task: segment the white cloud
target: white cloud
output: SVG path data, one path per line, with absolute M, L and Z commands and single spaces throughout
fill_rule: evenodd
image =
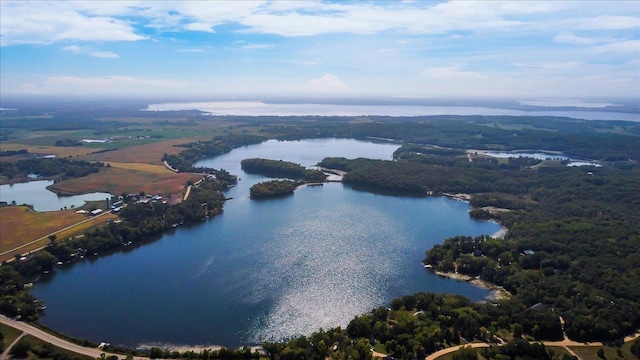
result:
M 62 50 L 69 51 L 78 54 L 86 54 L 93 57 L 100 58 L 119 58 L 119 55 L 110 51 L 95 51 L 90 48 L 86 47 L 81 47 L 77 45 L 71 45 L 62 48 Z
M 317 93 L 328 94 L 349 93 L 353 90 L 336 76 L 329 73 L 327 73 L 319 78 L 308 81 L 305 89 Z
M 111 17 L 99 16 L 89 16 L 75 8 L 80 4 L 63 1 L 53 2 L 1 1 L 0 6 L 0 22 L 1 30 L 0 42 L 2 46 L 17 44 L 48 44 L 60 41 L 70 40 L 79 41 L 135 41 L 145 39 L 145 36 L 137 34 L 133 26 L 126 21 Z
M 191 84 L 185 81 L 181 81 L 170 79 L 153 79 L 125 76 L 89 77 L 67 76 L 57 76 L 47 78 L 41 83 L 29 83 L 21 84 L 14 89 L 3 89 L 10 93 L 18 93 L 76 95 L 116 95 L 125 93 L 130 94 L 154 94 L 156 95 L 166 93 L 168 89 L 184 90 L 189 88 Z
M 636 55 L 640 55 L 640 40 L 629 40 L 625 41 L 622 41 L 605 44 L 592 47 L 592 50 L 598 53 L 635 53 Z
M 517 2 L 509 1 L 454 1 L 441 3 L 429 2 L 357 2 L 283 1 L 105 1 L 90 2 L 48 1 L 27 2 L 2 0 L 2 45 L 25 43 L 50 43 L 63 40 L 132 41 L 147 39 L 135 27 L 151 27 L 163 31 L 194 31 L 215 33 L 217 25 L 235 24 L 245 27 L 244 32 L 274 34 L 287 37 L 342 33 L 361 34 L 379 34 L 385 32 L 413 35 L 430 35 L 462 30 L 476 32 L 493 30 L 507 33 L 515 29 L 556 26 L 558 31 L 605 29 L 634 29 L 638 27 L 638 17 L 613 12 L 607 15 L 558 20 L 557 13 L 593 13 L 592 7 L 579 3 L 536 1 Z M 617 3 L 611 8 L 626 8 Z
M 273 44 L 246 44 L 239 47 L 246 50 L 265 50 L 274 48 L 276 46 Z
M 579 62 L 568 61 L 566 62 L 545 62 L 523 63 L 516 63 L 513 65 L 520 67 L 532 68 L 539 69 L 564 70 L 569 69 L 576 68 L 580 66 Z
M 594 40 L 587 38 L 578 36 L 571 32 L 564 31 L 554 36 L 554 42 L 561 43 L 565 43 L 577 45 L 589 45 L 594 43 Z
M 109 51 L 96 51 L 92 52 L 89 52 L 89 55 L 93 57 L 102 58 L 119 58 L 119 55 Z
M 193 22 L 195 23 L 190 23 L 184 26 L 185 30 L 200 31 L 214 33 L 216 32 L 213 28 L 214 25 L 205 23 L 197 22 Z
M 200 48 L 190 48 L 188 49 L 182 49 L 176 50 L 177 52 L 188 53 L 201 53 L 205 51 L 204 49 Z
M 605 15 L 586 18 L 567 19 L 562 22 L 564 25 L 570 28 L 580 30 L 612 30 L 633 29 L 637 29 L 640 25 L 640 19 L 636 16 L 627 16 Z
M 423 78 L 431 79 L 446 80 L 454 80 L 452 79 L 462 80 L 466 79 L 468 80 L 485 79 L 486 76 L 477 72 L 460 70 L 460 67 L 451 66 L 453 67 L 441 67 L 427 68 L 420 72 L 419 76 Z

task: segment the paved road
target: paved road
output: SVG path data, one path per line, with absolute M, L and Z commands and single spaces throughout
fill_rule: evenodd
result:
M 25 334 L 31 335 L 44 341 L 56 346 L 76 353 L 94 358 L 98 358 L 101 354 L 105 354 L 108 357 L 114 355 L 120 358 L 125 358 L 124 355 L 108 353 L 98 348 L 90 348 L 81 346 L 63 339 L 23 322 L 12 320 L 0 314 L 0 322 L 7 325 L 15 328 L 21 331 Z M 149 358 L 141 357 L 135 357 L 136 360 L 149 360 Z

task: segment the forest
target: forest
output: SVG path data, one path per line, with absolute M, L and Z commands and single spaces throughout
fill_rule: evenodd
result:
M 325 180 L 326 176 L 322 171 L 307 169 L 301 165 L 286 161 L 255 158 L 241 160 L 242 170 L 248 173 L 260 174 L 271 177 L 280 177 L 287 178 L 304 182 L 321 182 Z
M 439 156 L 429 154 L 429 150 L 414 146 L 400 148 L 395 155 L 397 161 L 331 158 L 324 159 L 320 165 L 349 171 L 343 181 L 348 184 L 366 188 L 399 191 L 420 195 L 437 195 L 445 193 L 464 193 L 472 195 L 472 216 L 483 219 L 496 219 L 509 230 L 506 239 L 474 238 L 459 237 L 450 239 L 428 251 L 424 262 L 441 271 L 454 271 L 480 278 L 504 287 L 527 306 L 539 303 L 553 309 L 566 320 L 566 334 L 573 339 L 583 341 L 616 339 L 634 332 L 640 325 L 640 276 L 637 265 L 640 261 L 640 212 L 640 168 L 635 164 L 629 170 L 610 167 L 569 167 L 560 162 L 518 158 L 503 160 L 481 156 Z
M 290 180 L 272 180 L 264 182 L 258 183 L 250 187 L 250 197 L 253 199 L 276 197 L 293 194 L 293 193 L 297 186 L 297 182 Z
M 518 346 L 521 335 L 538 340 L 562 338 L 560 316 L 564 319 L 566 335 L 577 341 L 616 341 L 640 328 L 640 165 L 640 124 L 631 122 L 583 120 L 549 117 L 469 116 L 432 116 L 407 118 L 377 117 L 254 117 L 212 118 L 221 121 L 233 121 L 228 133 L 180 146 L 184 151 L 174 155 L 165 154 L 163 159 L 181 172 L 204 170 L 193 166 L 200 159 L 225 153 L 235 148 L 272 139 L 288 140 L 322 138 L 384 139 L 402 143 L 392 161 L 364 159 L 326 158 L 318 165 L 346 171 L 344 184 L 374 191 L 390 191 L 422 196 L 462 193 L 471 195 L 472 217 L 499 221 L 508 231 L 505 239 L 454 237 L 426 251 L 424 262 L 437 270 L 461 272 L 503 286 L 512 293 L 512 298 L 479 305 L 459 296 L 428 294 L 408 295 L 353 319 L 346 328 L 329 329 L 281 342 L 263 344 L 271 359 L 369 358 L 372 344 L 382 346 L 387 354 L 399 359 L 417 358 L 441 348 L 473 340 L 492 341 L 494 335 L 514 339 L 513 346 Z M 59 261 L 71 260 L 82 253 L 91 255 L 150 240 L 173 225 L 198 221 L 222 211 L 224 196 L 218 193 L 230 183 L 211 182 L 194 189 L 189 201 L 171 207 L 165 204 L 131 204 L 121 212 L 122 223 L 99 228 L 72 242 L 53 242 L 49 248 L 34 255 L 31 261 L 3 264 L 0 269 L 0 313 L 36 320 L 38 305 L 23 285 Z M 43 176 L 74 176 L 99 170 L 101 163 L 66 163 L 60 159 L 38 159 L 41 163 L 17 162 L 2 166 L 2 175 L 37 173 Z M 524 158 L 496 159 L 482 155 L 482 150 L 507 150 L 534 149 L 553 151 L 598 162 L 602 166 L 572 167 L 561 161 L 546 161 Z M 3 122 L 3 138 L 27 126 L 20 121 Z M 268 171 L 277 160 L 258 159 L 256 171 Z M 76 117 L 62 128 L 89 126 L 89 121 Z M 118 124 L 111 121 L 92 126 L 98 131 L 107 131 Z M 213 119 L 189 113 L 189 123 Z M 34 126 L 46 127 L 50 122 L 36 121 Z M 47 164 L 58 169 L 49 174 Z
M 371 359 L 371 354 L 368 350 L 373 343 L 381 345 L 379 349 L 395 359 L 422 359 L 427 355 L 446 347 L 464 344 L 474 339 L 498 345 L 498 336 L 503 337 L 507 334 L 513 334 L 513 341 L 518 341 L 522 351 L 529 351 L 534 348 L 541 354 L 548 354 L 542 344 L 532 344 L 520 338 L 525 329 L 531 331 L 535 329 L 536 339 L 557 339 L 562 337 L 562 330 L 557 316 L 550 309 L 538 310 L 528 309 L 516 299 L 503 300 L 497 303 L 474 303 L 460 295 L 418 293 L 393 300 L 389 307 L 378 307 L 367 313 L 354 318 L 345 329 L 339 328 L 326 331 L 321 330 L 309 336 L 302 336 L 285 343 L 266 343 L 262 346 L 268 353 L 271 359 L 317 359 L 336 358 Z
M 34 174 L 40 177 L 49 178 L 54 178 L 58 181 L 62 181 L 66 178 L 73 178 L 80 177 L 99 172 L 100 168 L 106 166 L 100 162 L 90 162 L 86 161 L 70 160 L 62 158 L 41 158 L 26 159 L 13 162 L 3 162 L 0 168 L 0 175 L 10 180 L 27 178 L 28 174 Z

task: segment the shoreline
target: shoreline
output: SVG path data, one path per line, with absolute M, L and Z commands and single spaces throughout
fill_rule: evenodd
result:
M 437 275 L 443 277 L 449 278 L 457 281 L 470 283 L 476 286 L 490 291 L 491 293 L 487 298 L 490 300 L 499 300 L 511 298 L 512 294 L 502 287 L 482 279 L 478 277 L 473 277 L 468 275 L 462 274 L 455 272 L 446 272 L 433 269 L 428 264 L 424 267 L 430 270 Z
M 154 347 L 160 348 L 161 350 L 176 351 L 183 353 L 191 351 L 196 352 L 202 352 L 206 350 L 213 351 L 218 351 L 223 349 L 232 350 L 238 350 L 247 347 L 253 352 L 260 351 L 262 350 L 262 346 L 255 345 L 251 346 L 246 345 L 233 348 L 220 345 L 206 345 L 200 344 L 192 345 L 182 344 L 160 343 L 155 343 L 143 343 L 136 345 L 134 349 L 139 350 L 147 351 Z

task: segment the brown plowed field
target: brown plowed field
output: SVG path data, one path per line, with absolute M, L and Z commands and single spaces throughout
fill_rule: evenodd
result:
M 174 173 L 168 170 L 164 173 L 141 170 L 120 168 L 113 166 L 102 168 L 99 173 L 83 177 L 66 180 L 51 186 L 55 191 L 67 194 L 80 194 L 92 192 L 108 192 L 112 194 L 117 195 L 124 193 L 138 193 L 142 191 L 148 194 L 168 194 L 183 193 L 186 182 L 190 180 L 195 181 L 200 178 L 200 175 L 187 173 Z
M 113 162 L 131 162 L 151 164 L 162 164 L 161 159 L 165 153 L 170 154 L 176 154 L 186 149 L 181 147 L 174 147 L 174 145 L 190 143 L 196 141 L 193 139 L 174 139 L 153 143 L 135 146 L 117 150 L 96 154 L 91 154 L 77 158 L 90 161 Z

